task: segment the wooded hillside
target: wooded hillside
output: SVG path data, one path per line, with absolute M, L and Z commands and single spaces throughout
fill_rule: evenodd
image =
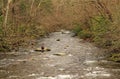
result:
M 0 51 L 9 51 L 13 49 L 17 50 L 16 47 L 28 45 L 29 41 L 36 38 L 39 38 L 51 32 L 53 32 L 59 29 L 67 29 L 72 30 L 81 38 L 87 41 L 93 42 L 98 46 L 100 47 L 109 49 L 109 51 L 116 52 L 120 52 L 120 0 L 0 0 Z

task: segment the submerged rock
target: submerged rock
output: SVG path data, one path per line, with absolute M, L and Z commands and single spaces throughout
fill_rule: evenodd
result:
M 61 33 L 63 34 L 67 34 L 71 33 L 71 32 L 67 30 L 63 30 L 62 28 Z
M 45 48 L 45 51 L 51 51 L 51 49 L 47 48 Z
M 61 56 L 65 56 L 67 54 L 65 53 L 56 53 L 52 55 Z
M 33 51 L 37 51 L 42 52 L 42 49 L 40 48 L 38 48 Z
M 50 51 L 52 50 L 50 48 L 46 48 L 42 49 L 43 48 L 38 48 L 33 51 L 41 52 L 45 52 Z
M 55 40 L 58 41 L 60 41 L 60 39 Z

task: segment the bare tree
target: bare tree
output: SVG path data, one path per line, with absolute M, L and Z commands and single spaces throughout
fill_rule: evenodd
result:
M 32 0 L 31 6 L 30 9 L 31 7 L 30 11 L 30 15 L 32 15 L 33 6 L 35 1 L 36 0 Z
M 9 9 L 9 5 L 12 1 L 13 0 L 8 0 L 6 10 L 5 18 L 3 26 L 6 28 L 8 17 Z

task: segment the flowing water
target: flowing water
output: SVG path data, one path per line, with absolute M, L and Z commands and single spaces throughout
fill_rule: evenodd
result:
M 70 36 L 73 35 L 68 31 L 64 31 L 64 33 L 62 32 L 57 32 L 51 33 L 49 37 L 44 38 L 37 41 L 38 43 L 37 45 L 32 48 L 23 49 L 23 48 L 18 52 L 12 52 L 4 53 L 0 53 L 0 79 L 120 79 L 120 63 L 111 62 L 111 61 L 104 60 L 104 54 L 102 50 L 96 47 L 90 43 L 86 42 L 85 42 L 81 39 L 74 37 Z M 35 49 L 40 48 L 42 43 L 44 43 L 44 46 L 50 49 L 52 50 L 50 51 L 44 52 L 34 51 Z

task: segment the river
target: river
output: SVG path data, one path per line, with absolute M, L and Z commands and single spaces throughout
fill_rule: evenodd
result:
M 72 33 L 68 31 L 63 31 L 65 32 L 55 32 L 50 34 L 49 37 L 44 38 L 39 40 L 37 40 L 37 45 L 32 47 L 33 48 L 23 48 L 19 50 L 21 51 L 15 52 L 0 53 L 0 79 L 120 79 L 120 63 L 109 61 L 105 60 L 105 56 L 104 51 L 98 48 L 92 44 L 76 37 L 71 37 Z M 40 48 L 43 43 L 45 47 L 50 49 L 52 51 L 39 52 L 41 51 L 35 51 L 35 49 Z

